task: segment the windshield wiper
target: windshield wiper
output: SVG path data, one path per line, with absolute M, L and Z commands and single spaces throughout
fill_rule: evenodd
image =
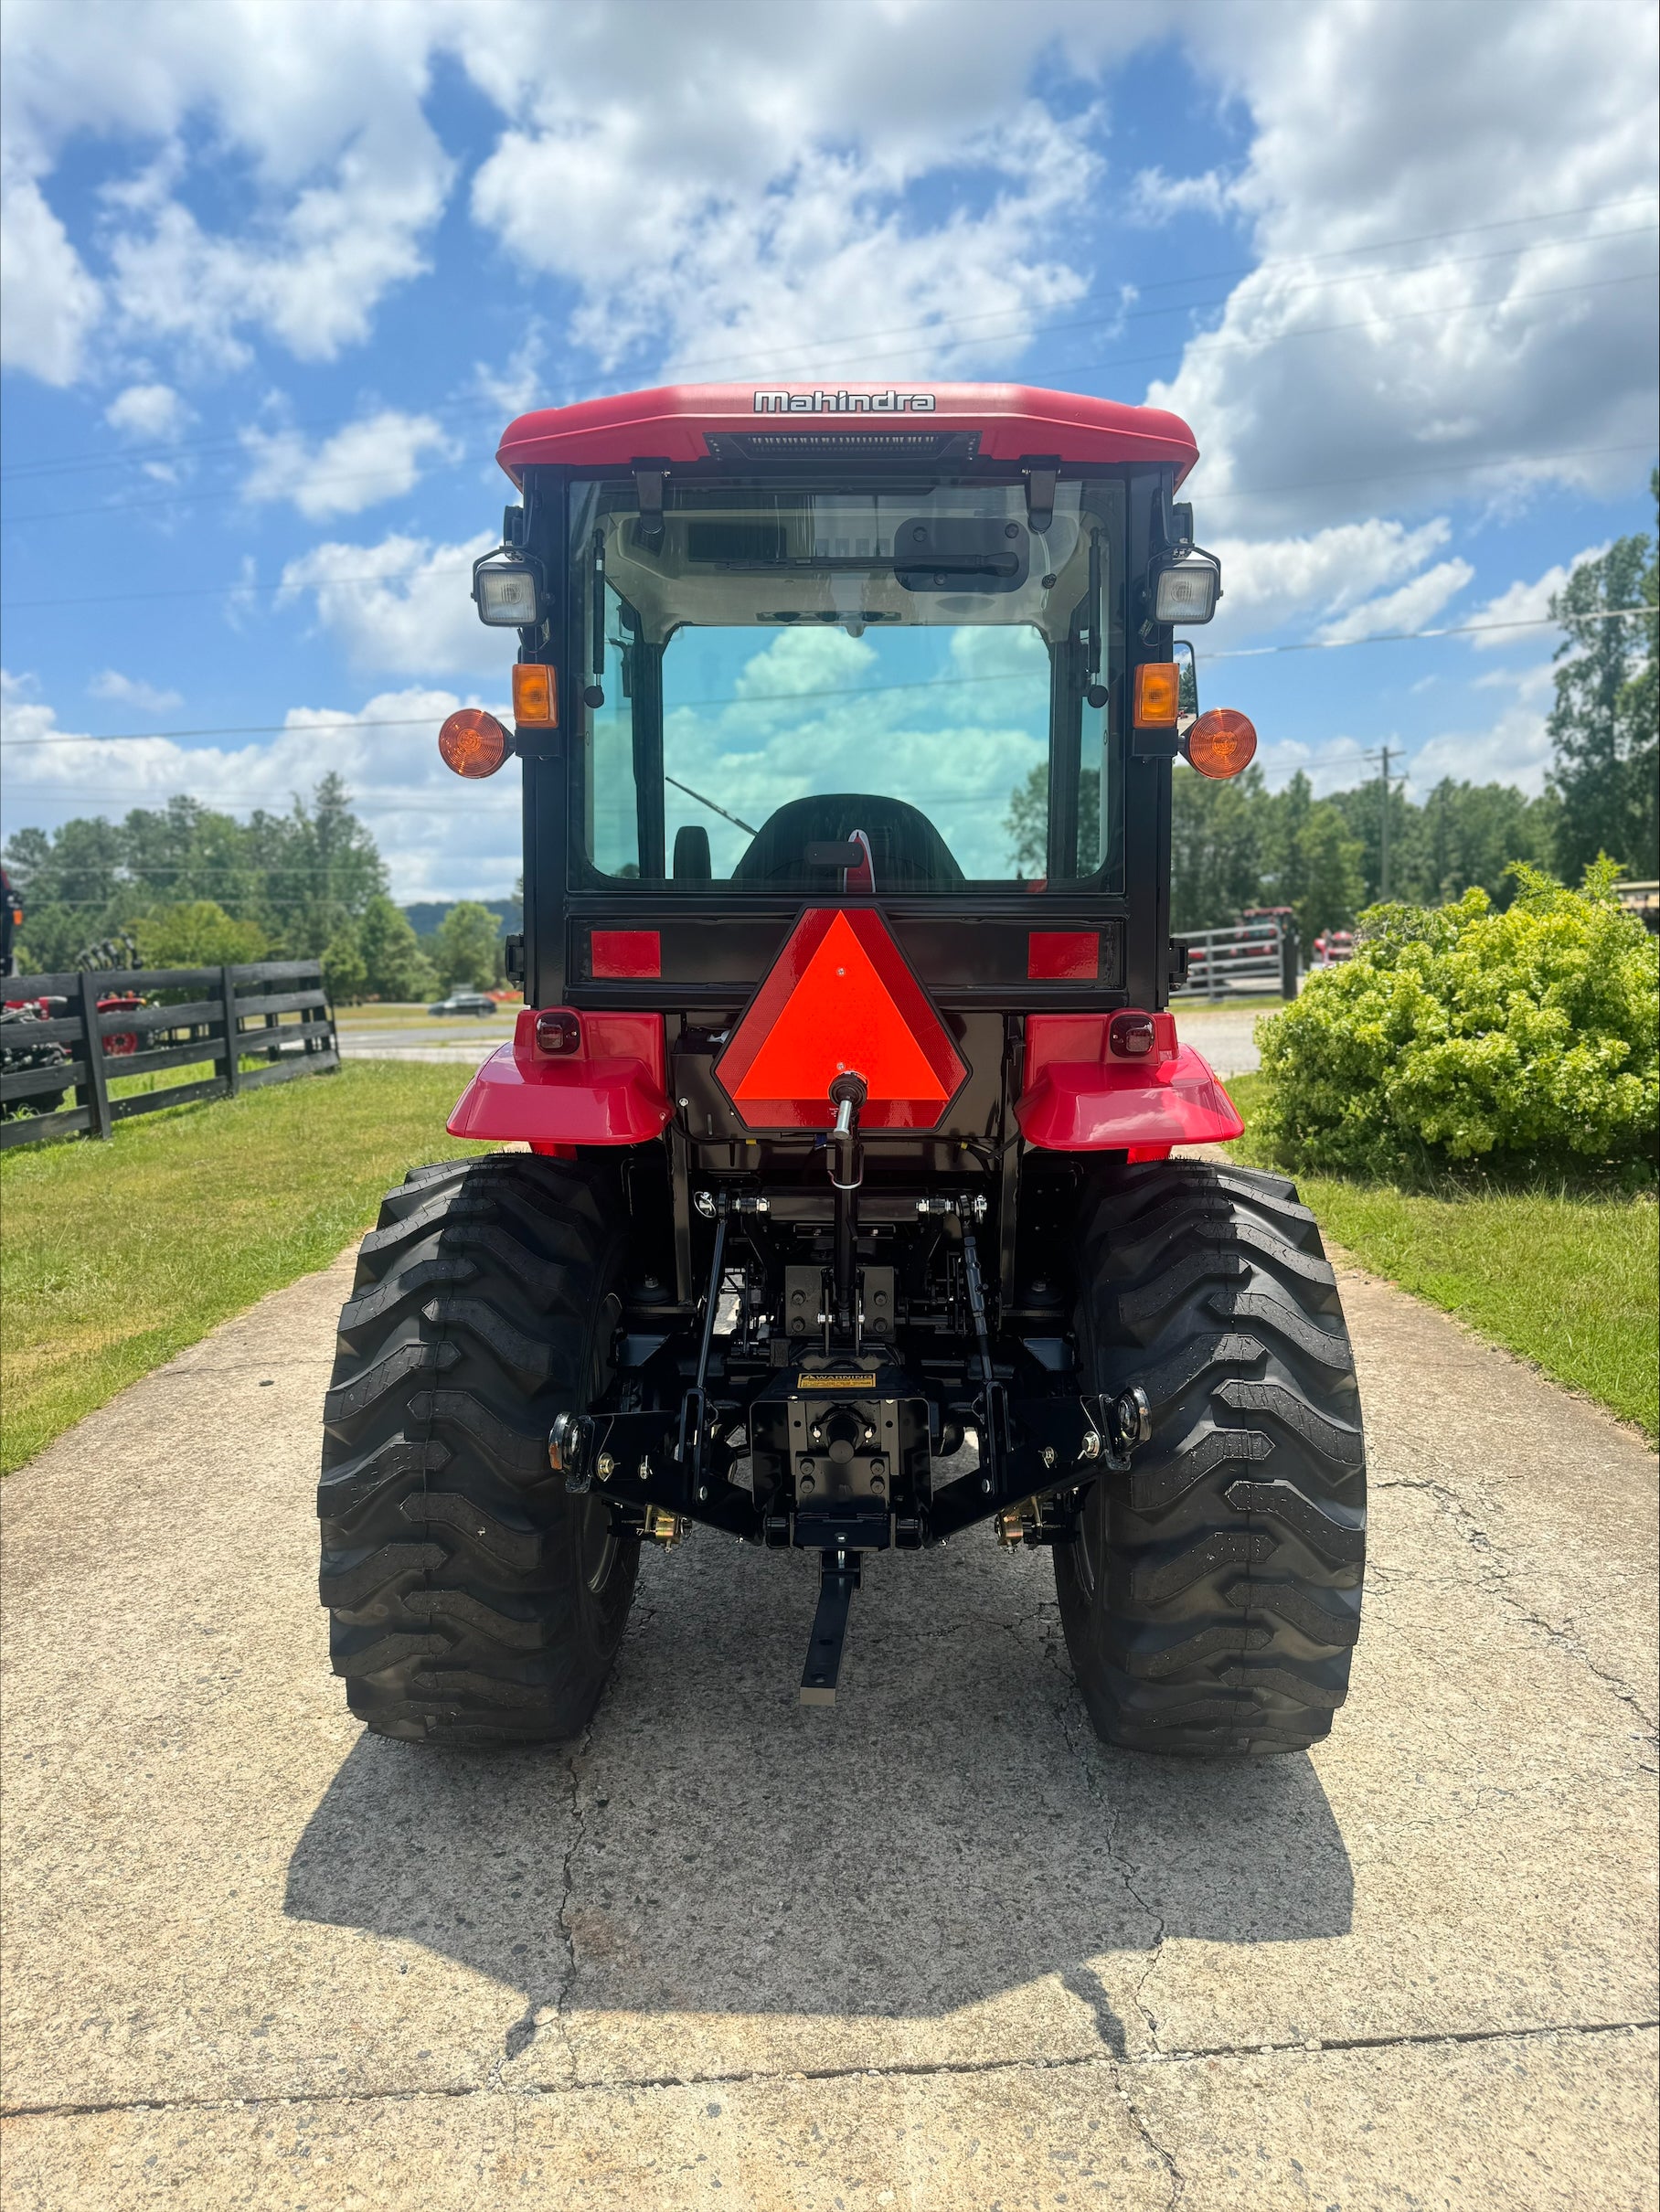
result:
M 664 780 L 698 803 L 751 835 L 759 834 L 754 826 L 665 771 Z

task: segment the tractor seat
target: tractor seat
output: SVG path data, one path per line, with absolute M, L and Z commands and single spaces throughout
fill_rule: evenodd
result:
M 964 886 L 963 874 L 934 824 L 914 806 L 891 797 L 857 793 L 814 794 L 784 803 L 767 819 L 733 870 L 734 882 L 784 884 L 838 889 L 841 871 L 834 867 L 809 867 L 806 847 L 816 843 L 846 843 L 856 830 L 864 832 L 870 844 L 877 891 L 949 891 Z

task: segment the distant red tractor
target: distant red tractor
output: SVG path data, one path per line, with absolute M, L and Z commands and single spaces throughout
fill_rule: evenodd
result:
M 70 1066 L 71 1055 L 56 1038 L 36 1043 L 41 1025 L 63 1017 L 70 1002 L 55 997 L 24 999 L 6 997 L 0 1005 L 0 1067 L 6 1072 L 37 1075 Z M 0 868 L 0 978 L 15 975 L 16 931 L 23 926 L 24 911 L 21 895 Z M 30 1090 L 21 1104 L 8 1104 L 4 1110 L 7 1118 L 19 1111 L 40 1115 L 59 1110 L 66 1090 Z M 104 1036 L 101 1046 L 104 1055 L 126 1056 L 137 1052 L 137 1033 L 123 1031 Z M 149 1002 L 133 994 L 108 994 L 96 1001 L 99 1013 L 136 1010 Z M 119 948 L 98 946 L 82 956 L 81 966 L 90 966 L 106 953 L 113 963 L 125 955 L 130 962 L 137 952 L 130 938 Z
M 1256 746 L 1242 715 L 1197 711 L 1172 629 L 1210 619 L 1221 579 L 1177 493 L 1197 449 L 1173 415 L 1022 387 L 740 387 L 655 390 L 524 416 L 505 431 L 499 458 L 522 495 L 473 581 L 481 619 L 518 634 L 511 728 L 478 707 L 452 715 L 439 743 L 463 778 L 523 767 L 526 927 L 508 950 L 526 1007 L 459 1101 L 451 1132 L 525 1149 L 417 1169 L 388 1198 L 363 1246 L 325 1413 L 322 1593 L 352 1709 L 386 1736 L 495 1745 L 569 1737 L 590 1717 L 620 1643 L 642 1547 L 705 1528 L 765 1549 L 808 1548 L 822 1569 L 801 1696 L 834 1699 L 851 1599 L 863 1576 L 983 1526 L 1006 1546 L 1048 1549 L 1075 1677 L 1101 1734 L 1140 1750 L 1237 1757 L 1300 1749 L 1327 1734 L 1358 1634 L 1365 1516 L 1360 1404 L 1332 1268 L 1290 1181 L 1181 1150 L 1228 1142 L 1242 1125 L 1220 1082 L 1175 1029 L 1169 896 L 1172 773 L 1238 774 Z

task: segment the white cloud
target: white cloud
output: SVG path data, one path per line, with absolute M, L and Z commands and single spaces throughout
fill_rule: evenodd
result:
M 1578 553 L 1570 561 L 1551 567 L 1534 581 L 1519 580 L 1469 616 L 1471 622 L 1499 625 L 1545 622 L 1548 618 L 1550 600 L 1564 589 L 1573 570 L 1587 561 L 1598 558 L 1608 549 L 1607 541 Z M 1493 634 L 1474 636 L 1471 642 L 1477 651 L 1492 651 L 1519 643 L 1537 645 L 1540 633 L 1530 636 L 1525 630 L 1506 633 L 1501 628 Z
M 37 697 L 31 679 L 0 674 L 0 739 L 8 747 L 5 802 L 8 819 L 47 824 L 86 814 L 118 816 L 132 807 L 159 806 L 176 792 L 187 792 L 213 807 L 244 817 L 257 806 L 282 814 L 330 770 L 342 773 L 389 867 L 396 898 L 505 896 L 522 866 L 520 779 L 512 762 L 488 782 L 460 784 L 439 759 L 435 735 L 444 717 L 461 703 L 483 704 L 504 715 L 509 710 L 496 692 L 462 701 L 453 691 L 412 686 L 375 695 L 355 711 L 322 707 L 290 709 L 283 732 L 270 739 L 237 745 L 182 745 L 170 739 L 97 740 L 59 728 L 55 709 Z
M 329 360 L 369 336 L 374 311 L 388 289 L 420 273 L 428 264 L 419 240 L 442 209 L 447 165 L 415 158 L 384 165 L 389 175 L 363 174 L 343 159 L 343 183 L 303 191 L 275 225 L 270 241 L 218 238 L 204 232 L 189 211 L 175 201 L 160 209 L 147 229 L 123 231 L 112 245 L 112 293 L 126 327 L 147 339 L 171 339 L 188 356 L 215 367 L 236 367 L 250 357 L 238 332 L 250 325 L 263 329 L 302 361 Z
M 547 351 L 546 329 L 539 317 L 531 317 L 518 344 L 501 363 L 474 362 L 472 388 L 489 405 L 500 412 L 505 422 L 535 407 L 542 394 L 542 371 Z
M 1495 688 L 1508 697 L 1488 726 L 1446 731 L 1432 737 L 1412 758 L 1410 767 L 1411 794 L 1420 800 L 1442 778 L 1511 783 L 1536 796 L 1543 789 L 1553 751 L 1545 721 L 1555 692 L 1548 663 L 1524 671 L 1496 671 L 1478 681 L 1477 688 Z
M 628 9 L 502 11 L 459 58 L 512 123 L 474 181 L 473 214 L 527 268 L 572 281 L 583 296 L 572 333 L 608 369 L 639 348 L 657 368 L 693 376 L 941 373 L 1009 356 L 1009 341 L 989 336 L 1077 297 L 1090 280 L 1077 260 L 1101 175 L 1093 112 L 1059 113 L 1027 94 L 1038 65 L 1058 63 L 1087 85 L 1114 58 L 1168 26 L 1154 0 L 1051 0 L 1017 9 L 974 5 L 967 28 L 962 0 L 796 0 L 786 48 L 778 48 L 776 13 L 761 0 L 730 0 L 720 8 L 654 11 L 649 42 Z
M 1219 649 L 1243 636 L 1261 633 L 1311 610 L 1346 609 L 1416 571 L 1448 541 L 1451 526 L 1439 516 L 1414 528 L 1388 518 L 1344 524 L 1303 536 L 1262 539 L 1220 538 L 1210 541 L 1221 560 L 1224 592 L 1214 624 L 1195 638 L 1200 651 Z
M 470 598 L 471 563 L 496 544 L 495 532 L 486 532 L 460 545 L 433 545 L 428 540 L 394 534 L 372 548 L 327 541 L 284 567 L 278 597 L 280 606 L 308 591 L 314 594 L 319 624 L 342 645 L 354 666 L 432 673 L 502 671 L 512 663 L 513 635 L 481 626 Z
M 1059 222 L 1080 212 L 1099 172 L 1084 122 L 1062 123 L 1033 103 L 1006 123 L 938 152 L 931 168 L 969 190 L 985 186 L 990 205 L 973 216 L 960 207 L 931 227 L 908 220 L 903 197 L 916 173 L 860 149 L 793 147 L 776 173 L 749 190 L 729 165 L 708 177 L 654 177 L 641 160 L 656 119 L 644 102 L 567 133 L 510 133 L 474 180 L 474 212 L 526 265 L 575 280 L 585 294 L 571 334 L 609 371 L 645 343 L 666 373 L 700 377 L 877 372 L 898 363 L 910 375 L 1007 356 L 1009 323 L 1061 307 L 1087 290 L 1087 278 L 1044 249 Z M 560 205 L 569 219 L 549 225 L 547 206 Z
M 999 335 L 1066 307 L 1101 274 L 1088 266 L 1103 196 L 1100 116 L 1080 104 L 1115 59 L 1175 30 L 1253 132 L 1237 174 L 1144 172 L 1125 196 L 1144 219 L 1186 210 L 1246 216 L 1267 265 L 1243 282 L 1165 391 L 1201 431 L 1209 490 L 1392 473 L 1415 449 L 1450 473 L 1412 485 L 1428 498 L 1547 475 L 1604 488 L 1630 465 L 1623 456 L 1551 461 L 1555 449 L 1649 440 L 1651 291 L 1612 281 L 1649 268 L 1640 207 L 1434 242 L 1434 234 L 1652 194 L 1654 14 L 1646 0 L 1522 0 L 1506 10 L 1327 0 L 1314 12 L 1261 0 L 1202 10 L 1187 30 L 1155 0 L 1037 0 L 1017 9 L 971 0 L 797 0 L 782 52 L 773 0 L 650 11 L 588 5 L 480 12 L 455 0 L 306 11 L 304 35 L 262 0 L 155 0 L 135 17 L 126 0 L 7 0 L 1 95 L 17 183 L 5 321 L 12 358 L 60 383 L 81 374 L 100 291 L 39 190 L 61 145 L 79 133 L 141 144 L 144 161 L 103 199 L 108 293 L 127 335 L 210 366 L 241 361 L 255 331 L 310 360 L 363 341 L 389 290 L 420 273 L 455 171 L 422 112 L 435 59 L 452 57 L 505 120 L 471 190 L 474 217 L 526 271 L 568 280 L 580 294 L 571 333 L 604 369 L 920 374 L 1005 364 L 1019 342 Z M 1313 495 L 1252 493 L 1262 535 L 1309 528 L 1377 499 L 1318 481 Z M 230 165 L 243 218 L 206 227 L 212 165 Z M 1069 78 L 1065 105 L 1030 97 L 1038 70 Z M 516 403 L 535 366 L 504 373 Z M 1423 249 L 1379 253 L 1380 241 L 1416 237 Z M 1461 264 L 1526 238 L 1527 252 Z
M 1394 591 L 1354 608 L 1325 626 L 1319 633 L 1324 642 L 1341 643 L 1381 634 L 1415 631 L 1428 624 L 1474 576 L 1474 569 L 1462 558 L 1438 564 Z
M 177 391 L 164 382 L 144 382 L 124 388 L 105 410 L 104 420 L 123 435 L 151 442 L 168 441 L 179 436 L 192 416 Z
M 1374 505 L 1432 500 L 1546 478 L 1609 490 L 1644 463 L 1653 437 L 1653 239 L 1627 232 L 1653 221 L 1656 17 L 1647 0 L 1609 0 L 1591 10 L 1548 0 L 1505 7 L 1446 7 L 1432 0 L 1328 0 L 1317 10 L 1242 0 L 1205 14 L 1190 56 L 1249 108 L 1254 134 L 1232 197 L 1252 215 L 1261 266 L 1235 288 L 1215 330 L 1194 336 L 1178 373 L 1148 394 L 1197 424 L 1208 455 L 1195 494 L 1250 486 L 1259 527 L 1323 519 Z M 1640 450 L 1598 456 L 1580 450 L 1628 444 Z
M 326 359 L 366 336 L 384 293 L 425 267 L 423 241 L 447 197 L 452 168 L 421 112 L 433 40 L 458 12 L 426 0 L 393 8 L 310 8 L 300 30 L 292 14 L 252 0 L 229 0 L 207 13 L 185 0 L 156 0 L 136 17 L 123 0 L 89 0 L 70 10 L 48 0 L 9 0 L 4 12 L 5 67 L 0 84 L 7 141 L 35 176 L 45 175 L 66 140 L 90 133 L 152 149 L 135 174 L 102 193 L 110 297 L 126 331 L 146 343 L 170 342 L 198 365 L 227 366 L 246 358 L 242 331 L 261 329 L 302 359 Z M 34 313 L 12 342 L 34 348 L 26 365 L 65 383 L 84 368 L 80 344 L 96 296 L 45 205 L 26 191 L 18 206 L 29 254 L 16 267 Z M 251 212 L 237 231 L 207 231 L 176 192 L 193 168 L 230 161 L 254 198 Z
M 734 686 L 736 698 L 747 702 L 756 698 L 773 700 L 781 697 L 810 698 L 821 691 L 857 685 L 868 679 L 878 657 L 874 646 L 839 628 L 814 631 L 784 631 L 769 642 L 747 662 Z
M 797 0 L 787 56 L 780 58 L 775 8 L 754 0 L 692 10 L 627 8 L 478 10 L 457 0 L 406 0 L 397 7 L 310 9 L 300 37 L 289 12 L 239 0 L 204 12 L 182 0 L 154 0 L 136 24 L 125 0 L 7 0 L 3 96 L 8 138 L 38 177 L 76 133 L 142 143 L 144 161 L 103 196 L 111 292 L 125 329 L 145 345 L 169 341 L 200 367 L 240 362 L 250 330 L 265 332 L 303 359 L 327 359 L 364 337 L 387 291 L 418 272 L 454 174 L 421 109 L 435 58 L 452 56 L 507 122 L 474 181 L 474 213 L 527 269 L 569 276 L 583 293 L 576 334 L 605 365 L 637 345 L 681 362 L 716 349 L 747 367 L 763 347 L 797 347 L 883 326 L 1054 307 L 1084 284 L 1060 226 L 1083 215 L 1097 170 L 1088 116 L 1063 121 L 1026 95 L 1035 68 L 1055 63 L 1084 81 L 1165 23 L 1156 0 L 1048 0 L 1024 9 L 977 7 L 967 37 L 960 0 Z M 254 204 L 239 228 L 207 229 L 186 184 L 229 157 Z M 899 345 L 903 368 L 938 367 L 947 347 L 938 333 Z M 76 373 L 76 347 L 65 340 L 48 356 L 60 378 Z M 919 216 L 910 189 L 925 182 L 945 210 Z
M 1293 739 L 1268 739 L 1261 745 L 1256 760 L 1272 789 L 1280 790 L 1299 771 L 1306 775 L 1316 797 L 1350 788 L 1378 774 L 1376 751 L 1357 738 L 1338 734 L 1310 743 Z
M 58 387 L 73 384 L 83 372 L 87 340 L 102 310 L 101 294 L 34 178 L 8 174 L 0 176 L 0 361 Z
M 1233 186 L 1215 170 L 1183 177 L 1170 177 L 1159 166 L 1139 172 L 1132 186 L 1129 206 L 1133 218 L 1151 226 L 1161 225 L 1182 214 L 1199 213 L 1219 220 L 1231 210 Z
M 243 497 L 256 504 L 287 499 L 310 520 L 358 512 L 385 499 L 404 495 L 421 481 L 424 454 L 451 458 L 458 450 L 432 416 L 386 409 L 347 426 L 313 447 L 300 431 L 286 428 L 271 432 L 249 428 L 241 439 L 253 464 L 242 485 Z
M 90 696 L 135 707 L 145 713 L 156 713 L 183 704 L 183 695 L 176 690 L 154 687 L 142 679 L 130 677 L 113 669 L 106 669 L 90 680 L 87 687 Z

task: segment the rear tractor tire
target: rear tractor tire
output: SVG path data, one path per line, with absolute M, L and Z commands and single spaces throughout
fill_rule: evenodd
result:
M 1139 1383 L 1150 1399 L 1154 1432 L 1125 1475 L 1106 1476 L 1086 1494 L 1072 1543 L 1054 1548 L 1060 1614 L 1076 1678 L 1099 1735 L 1120 1747 L 1176 1754 L 1240 1758 L 1301 1749 L 1325 1738 L 1347 1691 L 1350 1658 L 1359 1630 L 1365 1536 L 1365 1467 L 1357 1387 L 1335 1283 L 1313 1217 L 1284 1177 L 1186 1160 L 1099 1172 L 1086 1190 L 1078 1260 L 1080 1346 L 1093 1388 L 1112 1393 Z
M 613 1537 L 603 1500 L 569 1494 L 548 1462 L 547 1435 L 558 1410 L 589 1408 L 606 1388 L 621 1302 L 623 1207 L 620 1190 L 602 1170 L 502 1154 L 416 1170 L 384 1201 L 378 1226 L 363 1241 L 325 1409 L 320 1597 L 330 1611 L 332 1666 L 346 1680 L 349 1707 L 376 1733 L 404 1739 L 486 1746 L 566 1739 L 581 1730 L 594 1709 L 620 1643 L 638 1568 L 638 1544 Z

